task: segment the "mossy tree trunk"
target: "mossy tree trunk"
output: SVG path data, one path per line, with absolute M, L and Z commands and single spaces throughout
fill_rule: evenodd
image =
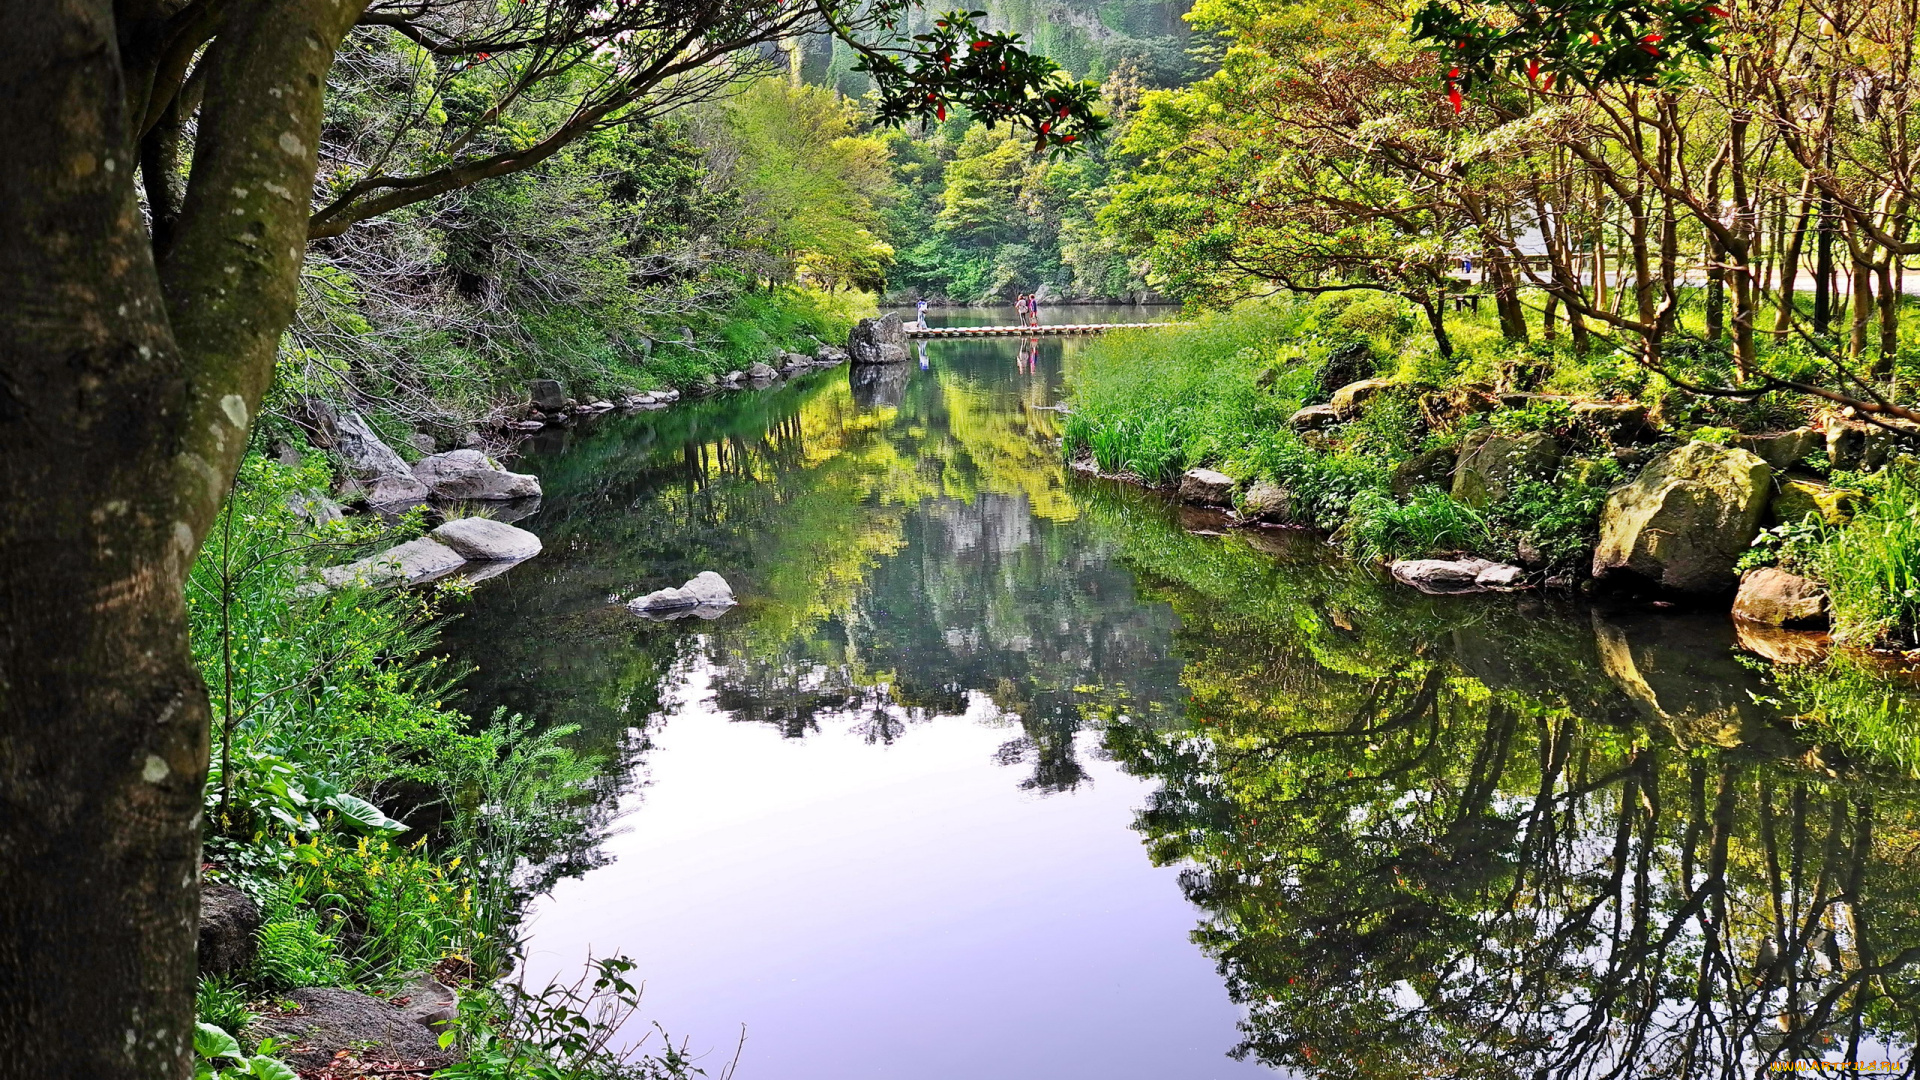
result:
M 326 69 L 366 0 L 270 0 L 221 6 L 169 0 L 52 0 L 16 7 L 0 52 L 0 140 L 9 150 L 0 170 L 0 481 L 12 511 L 0 526 L 0 882 L 0 1077 L 182 1078 L 191 1075 L 201 796 L 207 765 L 209 706 L 187 642 L 183 580 L 229 488 L 294 305 L 314 175 Z M 157 207 L 168 244 L 158 256 L 135 189 L 143 149 L 159 162 L 167 149 L 147 142 L 146 102 L 213 34 L 211 26 L 183 25 L 215 7 L 223 20 L 203 62 L 207 104 L 200 110 L 191 184 L 178 206 Z

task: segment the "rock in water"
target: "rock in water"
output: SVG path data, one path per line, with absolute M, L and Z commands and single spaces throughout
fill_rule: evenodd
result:
M 522 560 L 541 553 L 542 547 L 540 539 L 532 533 L 500 521 L 478 517 L 467 517 L 447 521 L 429 533 L 433 538 L 468 560 Z
M 1772 468 L 1752 452 L 1703 443 L 1688 443 L 1654 458 L 1634 481 L 1612 490 L 1601 514 L 1600 539 L 1592 564 L 1596 580 L 1640 579 L 1671 591 L 1700 594 L 1720 592 L 1734 585 L 1733 565 L 1754 538 L 1771 493 Z
M 257 952 L 256 934 L 263 920 L 258 906 L 244 892 L 230 885 L 208 882 L 201 889 L 198 929 L 198 971 L 203 976 L 224 976 L 241 974 L 251 967 Z
M 428 537 L 423 537 L 344 565 L 321 570 L 321 580 L 326 588 L 339 588 L 351 585 L 370 587 L 394 584 L 410 584 L 429 580 L 453 571 L 466 562 L 465 558 L 448 546 Z
M 278 1056 L 299 1070 L 317 1070 L 333 1062 L 336 1054 L 344 1050 L 364 1064 L 446 1063 L 449 1055 L 440 1048 L 434 1031 L 391 1002 L 354 991 L 334 988 L 308 987 L 273 995 L 273 1000 L 292 1005 L 279 1015 L 262 1015 L 248 1030 L 253 1039 L 272 1037 L 282 1046 Z
M 1241 515 L 1250 520 L 1283 523 L 1290 523 L 1293 519 L 1292 500 L 1289 491 L 1269 480 L 1258 480 L 1253 483 L 1242 498 L 1240 508 Z
M 1552 436 L 1542 432 L 1531 432 L 1514 435 L 1498 435 L 1484 430 L 1469 437 L 1462 445 L 1453 469 L 1452 498 L 1480 510 L 1505 498 L 1520 479 L 1548 480 L 1552 477 L 1561 457 L 1561 447 Z
M 450 500 L 474 499 L 481 500 L 513 499 L 541 495 L 541 488 L 537 477 L 508 471 L 478 450 L 462 449 L 423 458 L 413 466 L 413 474 L 435 497 Z
M 764 362 L 756 362 L 748 368 L 746 374 L 749 379 L 756 382 L 769 382 L 779 377 L 779 372 Z
M 907 357 L 905 328 L 898 313 L 889 313 L 883 317 L 861 319 L 849 333 L 847 352 L 853 364 L 877 364 L 906 362 Z
M 1764 625 L 1792 629 L 1824 629 L 1829 623 L 1829 598 L 1818 583 L 1775 567 L 1767 567 L 1750 571 L 1742 576 L 1732 611 L 1736 619 Z
M 1395 579 L 1431 595 L 1445 595 L 1491 591 L 1509 591 L 1524 588 L 1524 571 L 1520 567 L 1469 557 L 1449 560 L 1439 559 L 1405 560 L 1391 563 L 1388 569 Z
M 532 405 L 544 412 L 552 413 L 561 411 L 566 406 L 566 395 L 559 381 L 549 379 L 537 379 L 531 381 L 529 397 Z
M 679 588 L 662 589 L 627 602 L 630 611 L 654 618 L 675 618 L 690 614 L 709 619 L 714 618 L 737 603 L 731 587 L 720 574 L 705 570 Z
M 1231 476 L 1215 470 L 1206 468 L 1189 469 L 1182 477 L 1179 486 L 1179 495 L 1183 501 L 1208 506 L 1228 507 L 1232 505 L 1235 482 Z

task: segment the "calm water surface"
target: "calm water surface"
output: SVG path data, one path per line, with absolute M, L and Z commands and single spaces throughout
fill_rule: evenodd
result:
M 647 979 L 646 1015 L 723 1065 L 745 1025 L 740 1078 L 1205 1078 L 1258 1076 L 1756 1076 L 1773 1059 L 1908 1060 L 1920 988 L 1920 803 L 1906 774 L 1810 744 L 1782 715 L 1785 689 L 1747 665 L 1725 620 L 1516 597 L 1427 599 L 1385 586 L 1298 533 L 1224 531 L 1145 494 L 1075 477 L 1059 463 L 1055 405 L 1082 339 L 934 342 L 905 367 L 820 373 L 789 385 L 545 437 L 521 463 L 544 480 L 543 556 L 484 587 L 448 635 L 452 651 L 478 666 L 468 704 L 570 725 L 611 763 L 603 797 L 618 819 L 594 852 L 530 912 L 527 967 L 536 977 L 577 971 L 587 955 L 629 954 Z M 728 576 L 743 604 L 716 621 L 645 622 L 608 603 L 708 570 Z M 1048 311 L 1051 319 L 1145 322 L 1163 311 L 1092 308 Z M 935 325 L 1011 321 L 1011 312 L 934 312 Z

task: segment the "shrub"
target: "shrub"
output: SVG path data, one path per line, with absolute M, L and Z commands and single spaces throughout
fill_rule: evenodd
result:
M 1597 542 L 1599 517 L 1611 486 L 1621 479 L 1620 467 L 1610 459 L 1569 461 L 1551 482 L 1522 478 L 1513 485 L 1507 497 L 1488 510 L 1501 555 L 1517 557 L 1524 553 L 1551 568 L 1567 568 L 1588 556 Z
M 1390 561 L 1481 548 L 1487 540 L 1487 523 L 1481 514 L 1435 487 L 1423 486 L 1403 501 L 1377 489 L 1365 492 L 1351 500 L 1349 521 L 1336 532 L 1334 539 L 1354 557 L 1367 561 Z

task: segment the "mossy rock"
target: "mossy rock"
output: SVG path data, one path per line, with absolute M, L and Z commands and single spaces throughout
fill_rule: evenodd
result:
M 1613 489 L 1601 513 L 1599 545 L 1594 554 L 1593 576 L 1602 580 L 1638 579 L 1675 592 L 1707 594 L 1726 591 L 1735 584 L 1734 564 L 1753 540 L 1772 492 L 1773 468 L 1750 451 L 1704 443 L 1687 443 L 1654 458 L 1634 481 Z
M 1863 500 L 1861 492 L 1837 488 L 1811 480 L 1794 479 L 1781 482 L 1769 505 L 1768 518 L 1771 524 L 1798 523 L 1812 513 L 1827 525 L 1841 525 L 1851 520 Z
M 1483 508 L 1504 499 L 1520 479 L 1548 480 L 1554 476 L 1562 456 L 1562 447 L 1552 435 L 1542 432 L 1526 432 L 1510 436 L 1482 430 L 1471 435 L 1462 444 L 1454 468 L 1451 494 L 1454 499 L 1476 508 Z
M 1345 420 L 1357 417 L 1371 400 L 1392 388 L 1395 384 L 1389 379 L 1371 378 L 1361 380 L 1344 385 L 1334 392 L 1329 403 L 1339 418 Z
M 1415 489 L 1428 485 L 1444 487 L 1448 484 L 1455 464 L 1457 453 L 1452 447 L 1441 447 L 1419 453 L 1401 462 L 1394 470 L 1390 483 L 1393 495 L 1406 498 Z

